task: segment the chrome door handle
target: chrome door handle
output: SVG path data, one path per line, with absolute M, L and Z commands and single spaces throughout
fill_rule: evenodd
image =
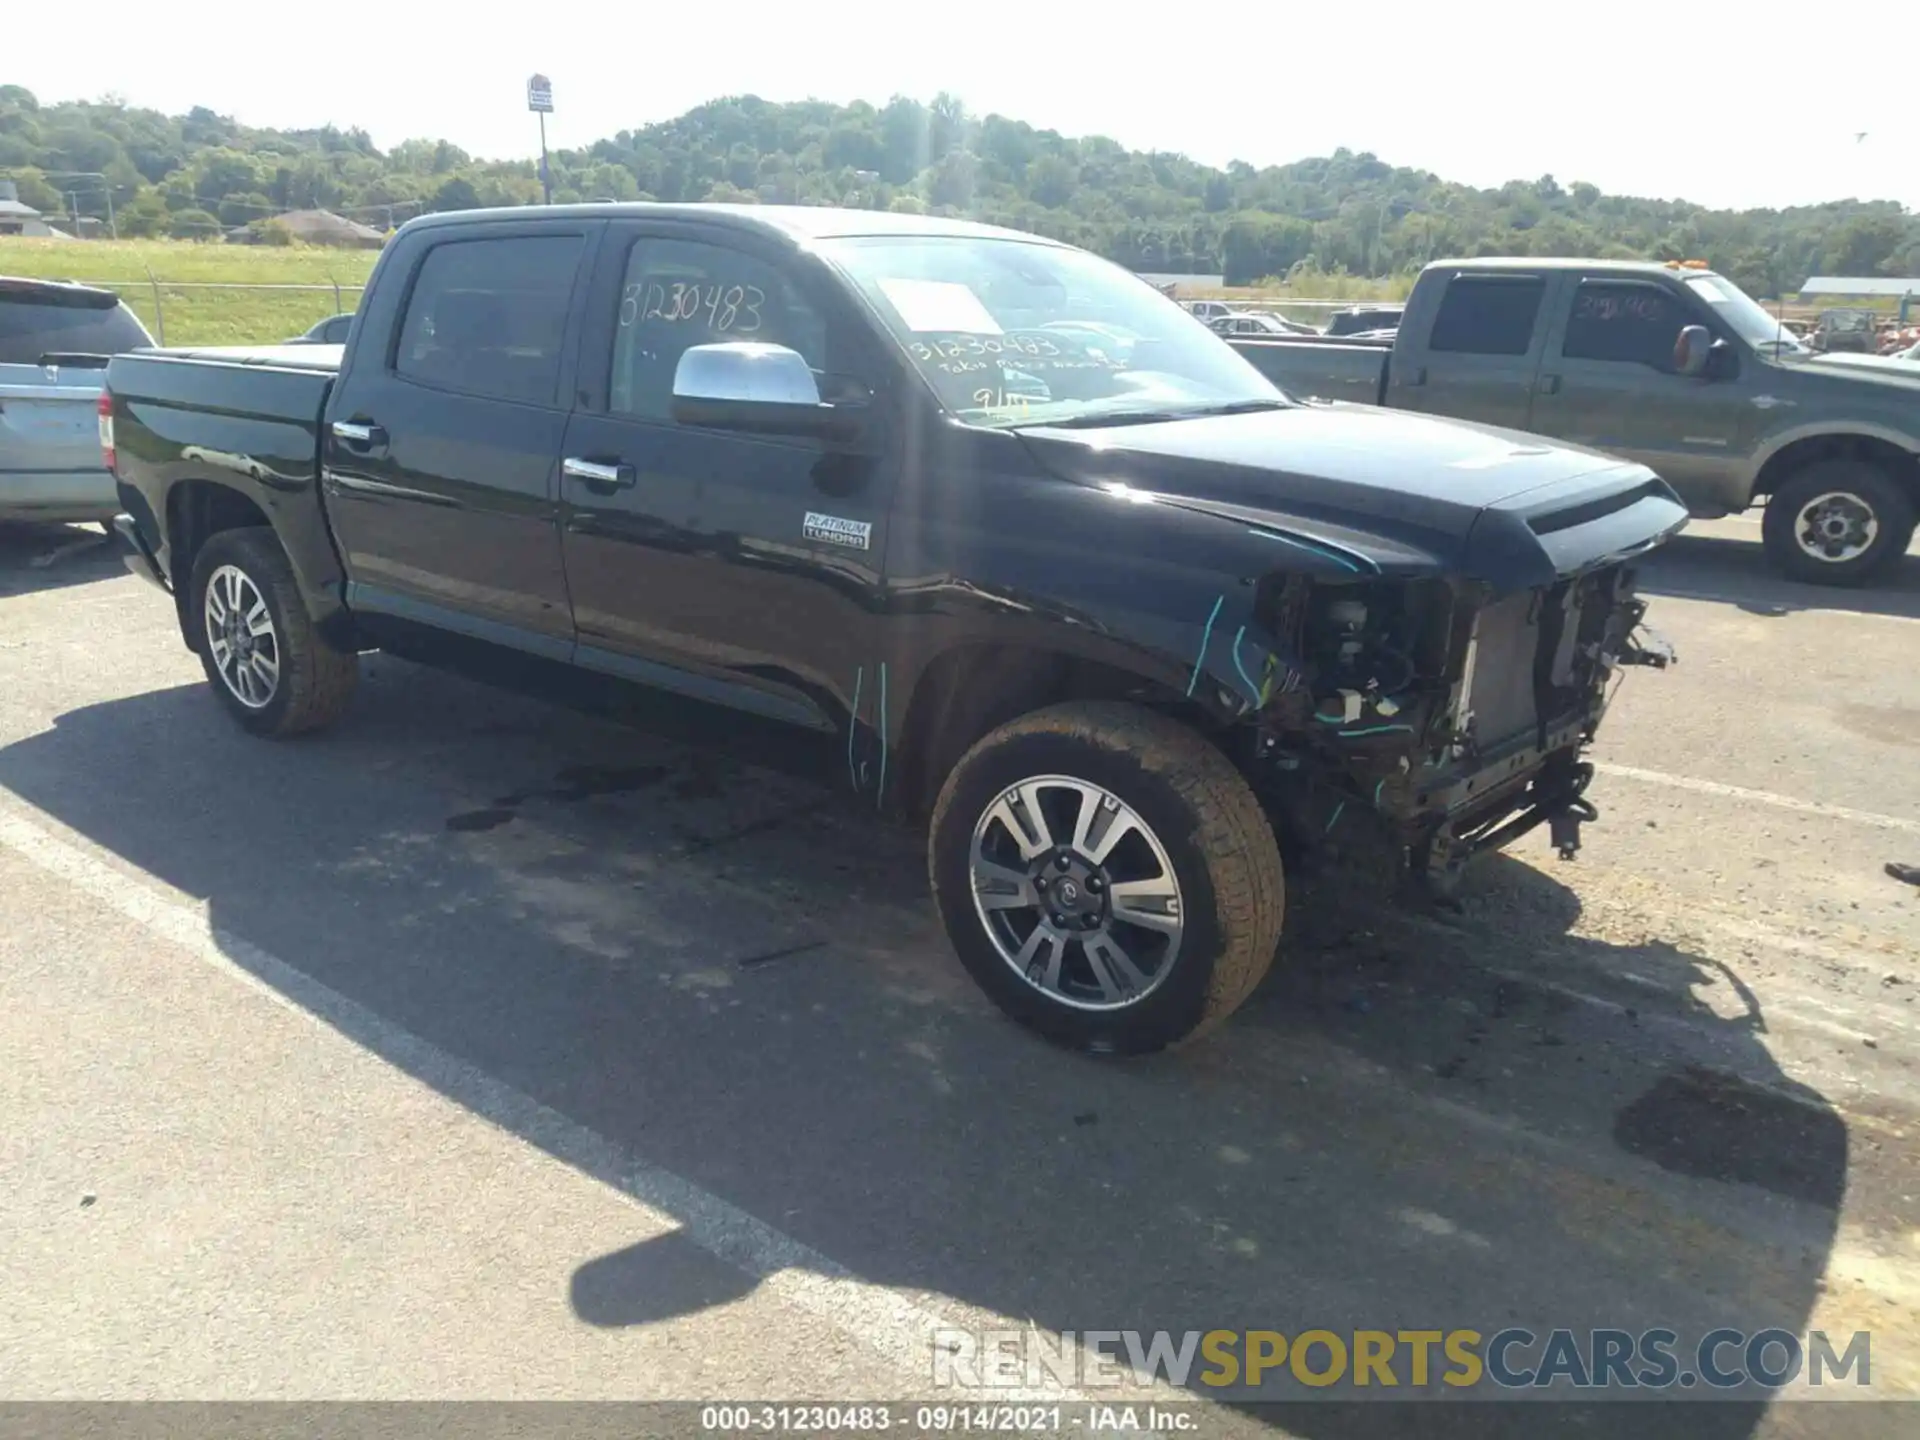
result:
M 607 463 L 568 456 L 562 463 L 562 476 L 584 482 L 592 488 L 604 490 L 631 487 L 636 483 L 637 475 L 633 466 L 622 463 Z
M 1539 384 L 1539 393 L 1547 395 L 1554 395 L 1559 393 L 1561 386 L 1561 376 L 1557 374 L 1546 374 L 1541 377 Z
M 386 443 L 387 436 L 383 428 L 377 424 L 341 421 L 333 421 L 330 428 L 335 438 L 357 445 L 372 446 Z

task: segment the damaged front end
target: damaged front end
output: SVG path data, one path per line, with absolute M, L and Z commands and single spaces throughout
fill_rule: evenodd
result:
M 1409 874 L 1432 894 L 1449 895 L 1466 861 L 1546 825 L 1563 860 L 1578 853 L 1581 825 L 1598 817 L 1585 795 L 1594 767 L 1583 758 L 1625 668 L 1671 664 L 1673 652 L 1643 627 L 1646 603 L 1635 595 L 1632 568 L 1613 564 L 1501 596 L 1482 582 L 1452 578 L 1356 578 L 1347 582 L 1280 574 L 1263 582 L 1255 606 L 1262 628 L 1294 662 L 1276 666 L 1262 685 L 1252 731 L 1250 766 L 1296 863 L 1324 847 L 1324 838 L 1357 811 L 1373 815 L 1394 843 Z

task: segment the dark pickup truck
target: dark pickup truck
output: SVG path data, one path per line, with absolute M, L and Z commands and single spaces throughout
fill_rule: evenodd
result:
M 1887 357 L 1816 355 L 1727 279 L 1695 265 L 1530 258 L 1435 262 L 1421 273 L 1390 344 L 1234 339 L 1235 346 L 1289 395 L 1351 401 L 1498 424 L 1607 451 L 1652 467 L 1701 518 L 1738 512 L 1765 498 L 1763 534 L 1768 559 L 1783 575 L 1813 583 L 1860 584 L 1888 574 L 1910 545 L 1920 502 L 1920 372 Z
M 1591 765 L 1582 759 L 1621 666 L 1667 658 L 1641 639 L 1630 562 L 1684 526 L 1684 507 L 1646 467 L 1494 429 L 1286 399 L 1221 340 L 1139 279 L 1070 246 L 957 221 L 821 209 L 593 205 L 433 216 L 406 225 L 383 253 L 346 346 L 141 354 L 112 361 L 102 433 L 126 512 L 117 523 L 130 566 L 172 593 L 182 632 L 224 708 L 249 732 L 278 737 L 323 726 L 347 708 L 364 647 L 454 666 L 488 654 L 553 679 L 635 682 L 752 714 L 735 732 L 812 736 L 842 785 L 869 808 L 927 818 L 933 894 L 958 956 L 1002 1008 L 1058 1041 L 1099 1051 L 1148 1051 L 1197 1033 L 1242 1002 L 1274 958 L 1283 912 L 1283 853 L 1308 861 L 1332 824 L 1373 818 L 1412 873 L 1443 887 L 1466 858 L 1544 823 L 1565 855 L 1577 847 Z

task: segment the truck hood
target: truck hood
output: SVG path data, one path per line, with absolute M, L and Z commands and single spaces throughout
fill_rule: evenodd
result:
M 1682 528 L 1687 514 L 1671 490 L 1648 469 L 1604 454 L 1490 426 L 1418 416 L 1370 406 L 1313 404 L 1256 413 L 1085 429 L 1034 427 L 1019 431 L 1039 463 L 1056 476 L 1106 488 L 1116 487 L 1274 532 L 1377 573 L 1450 573 L 1484 581 L 1501 590 L 1530 587 L 1650 548 Z
M 1841 352 L 1794 359 L 1786 362 L 1809 371 L 1848 381 L 1861 381 L 1911 395 L 1920 394 L 1920 363 L 1899 360 L 1892 357 Z

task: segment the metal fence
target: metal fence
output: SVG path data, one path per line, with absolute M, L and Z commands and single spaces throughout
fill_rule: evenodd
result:
M 258 344 L 283 340 L 299 334 L 328 316 L 356 309 L 366 287 L 364 282 L 286 283 L 246 283 L 169 281 L 150 274 L 142 279 L 71 278 L 117 292 L 161 344 Z

